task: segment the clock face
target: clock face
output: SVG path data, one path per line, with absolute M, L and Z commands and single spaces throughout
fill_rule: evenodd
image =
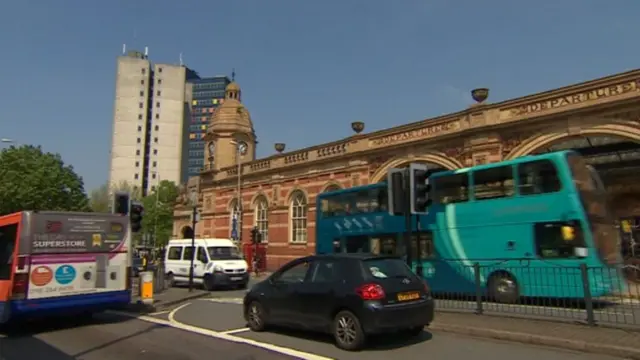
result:
M 243 155 L 245 155 L 248 149 L 248 146 L 246 142 L 242 141 L 238 144 L 238 146 L 239 152 Z

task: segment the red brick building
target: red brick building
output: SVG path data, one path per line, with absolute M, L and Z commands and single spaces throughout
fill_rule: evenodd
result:
M 243 242 L 249 241 L 251 229 L 257 225 L 268 245 L 268 268 L 275 268 L 294 258 L 315 252 L 315 195 L 328 189 L 356 186 L 383 180 L 389 168 L 402 166 L 412 162 L 425 162 L 452 169 L 508 159 L 529 154 L 570 148 L 579 149 L 602 174 L 612 196 L 619 216 L 640 215 L 640 189 L 635 176 L 640 164 L 640 69 L 499 103 L 485 103 L 488 91 L 473 91 L 473 97 L 477 103 L 462 111 L 376 132 L 364 133 L 364 123 L 352 122 L 353 136 L 335 141 L 285 153 L 285 144 L 274 144 L 274 155 L 261 159 L 255 159 L 256 138 L 249 112 L 241 103 L 241 90 L 235 82 L 227 86 L 225 102 L 218 109 L 209 126 L 207 134 L 206 166 L 199 177 L 192 178 L 185 186 L 174 214 L 174 237 L 182 237 L 190 231 L 191 206 L 188 193 L 196 192 L 201 219 L 195 230 L 197 237 L 230 237 L 233 214 L 240 214 Z M 240 192 L 242 211 L 238 207 L 237 197 Z

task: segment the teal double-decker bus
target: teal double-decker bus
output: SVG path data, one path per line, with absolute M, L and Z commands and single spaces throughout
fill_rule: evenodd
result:
M 561 151 L 451 171 L 436 172 L 430 178 L 432 203 L 427 215 L 412 219 L 412 236 L 409 249 L 404 241 L 405 217 L 388 214 L 388 184 L 379 183 L 320 194 L 317 199 L 316 245 L 318 253 L 345 252 L 368 252 L 406 256 L 408 249 L 415 269 L 420 262 L 425 276 L 434 292 L 490 295 L 502 302 L 512 302 L 521 297 L 583 298 L 588 290 L 593 297 L 605 296 L 622 288 L 620 242 L 601 179 L 595 170 L 575 151 Z

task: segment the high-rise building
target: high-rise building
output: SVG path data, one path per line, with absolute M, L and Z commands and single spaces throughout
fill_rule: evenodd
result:
M 188 176 L 198 176 L 204 167 L 204 163 L 205 143 L 203 139 L 206 133 L 207 126 L 212 118 L 217 107 L 224 102 L 225 94 L 225 90 L 230 81 L 229 77 L 223 76 L 197 79 L 190 81 L 192 85 L 192 106 L 191 121 L 189 127 Z
M 112 187 L 125 182 L 141 190 L 143 195 L 153 190 L 160 181 L 165 180 L 173 181 L 177 184 L 185 182 L 187 178 L 188 137 L 191 99 L 191 87 L 189 81 L 199 78 L 196 72 L 182 65 L 152 63 L 148 58 L 145 52 L 131 51 L 125 55 L 118 57 L 114 107 L 113 128 L 109 183 Z

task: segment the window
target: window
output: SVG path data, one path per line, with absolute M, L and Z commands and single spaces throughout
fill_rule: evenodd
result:
M 145 80 L 143 78 L 141 81 L 140 79 L 140 84 L 143 85 L 145 84 Z
M 139 151 L 141 150 L 136 150 L 136 156 L 139 156 L 141 152 Z
M 168 251 L 168 257 L 167 255 L 168 260 L 180 260 L 182 256 L 183 247 L 174 246 L 172 247 L 170 247 Z
M 412 235 L 411 243 L 412 249 L 411 253 L 414 260 L 418 259 L 421 260 L 429 259 L 434 257 L 435 253 L 434 249 L 433 236 L 432 232 L 420 232 L 420 233 Z M 418 244 L 417 239 L 419 238 L 420 244 L 420 253 L 418 256 Z
M 290 218 L 291 222 L 290 227 L 291 231 L 290 236 L 291 242 L 298 243 L 305 243 L 307 240 L 307 200 L 304 194 L 300 191 L 296 191 L 292 197 L 290 208 Z
M 538 160 L 533 162 L 518 164 L 519 189 L 520 195 L 531 195 L 556 192 L 561 189 L 561 185 L 555 165 L 550 160 Z
M 158 84 L 162 84 L 162 79 L 158 79 L 157 83 L 158 81 Z
M 142 120 L 143 119 L 143 115 L 141 114 L 139 114 L 138 117 L 139 120 Z
M 156 175 L 157 177 L 156 173 L 153 173 L 152 175 L 152 179 L 156 179 Z
M 144 91 L 141 90 L 140 92 L 140 96 L 143 97 L 144 95 Z
M 193 247 L 189 246 L 187 247 L 185 247 L 184 250 L 182 260 L 190 260 L 192 259 L 194 254 Z
M 158 151 L 157 149 L 153 149 L 153 154 L 156 155 L 157 155 Z
M 151 191 L 154 192 L 156 191 L 156 186 L 155 185 L 151 187 Z
M 155 125 L 155 129 L 154 127 L 155 131 L 159 131 L 159 126 L 157 125 Z
M 136 161 L 135 163 L 135 167 L 139 167 L 140 163 L 139 165 L 139 161 Z
M 584 242 L 584 238 L 582 229 L 578 221 L 570 221 L 568 222 L 554 222 L 536 223 L 534 226 L 534 233 L 536 244 L 537 256 L 544 258 L 569 258 L 574 257 L 574 249 L 580 247 L 585 247 Z
M 160 117 L 158 113 L 156 113 L 155 116 L 156 119 L 160 119 L 158 118 Z
M 138 132 L 141 132 L 142 130 L 142 126 L 138 126 Z
M 403 260 L 395 258 L 386 258 L 378 259 L 374 258 L 363 261 L 363 264 L 369 276 L 373 278 L 380 279 L 391 278 L 414 277 L 414 274 Z
M 461 174 L 456 174 L 433 178 L 434 197 L 434 201 L 443 204 L 458 203 L 468 201 L 468 173 L 463 173 Z
M 144 107 L 144 105 L 141 101 L 139 104 L 139 108 L 143 109 L 142 108 Z
M 155 167 L 157 166 L 157 162 L 155 161 L 153 161 L 152 166 Z
M 159 67 L 158 70 L 159 73 L 162 73 L 163 68 L 161 67 Z
M 18 229 L 18 224 L 11 224 L 0 227 L 0 280 L 9 280 L 13 264 L 13 255 L 17 241 Z
M 134 179 L 137 180 L 139 179 L 139 175 L 137 172 L 134 176 Z
M 483 200 L 509 197 L 513 196 L 515 192 L 514 187 L 513 170 L 512 166 L 502 166 L 488 169 L 473 171 L 474 189 L 474 195 L 476 200 Z
M 161 92 L 159 89 L 157 92 L 157 96 L 161 96 Z
M 158 143 L 158 139 L 156 136 L 154 139 L 154 143 Z
M 142 74 L 145 74 L 146 73 L 146 69 L 144 68 L 142 68 L 141 71 Z
M 301 283 L 304 281 L 309 270 L 309 265 L 310 265 L 308 261 L 304 261 L 284 270 L 283 272 L 277 275 L 275 281 L 283 283 Z
M 137 143 L 140 144 L 141 142 L 141 138 L 137 138 Z
M 340 278 L 339 265 L 335 260 L 321 260 L 313 262 L 312 269 L 310 282 L 314 283 L 332 283 Z
M 156 102 L 156 108 L 159 108 L 160 106 L 160 102 Z
M 202 247 L 198 247 L 197 256 L 197 260 L 204 263 L 208 263 L 208 259 L 206 250 Z
M 255 204 L 254 214 L 255 214 L 254 222 L 258 230 L 262 242 L 268 242 L 268 203 L 266 197 L 261 196 L 257 200 Z
M 219 247 L 215 246 L 213 247 L 208 247 L 207 249 L 209 256 L 212 260 L 237 260 L 242 259 L 242 255 L 239 251 L 237 247 L 233 246 L 234 247 L 228 246 L 221 246 Z

